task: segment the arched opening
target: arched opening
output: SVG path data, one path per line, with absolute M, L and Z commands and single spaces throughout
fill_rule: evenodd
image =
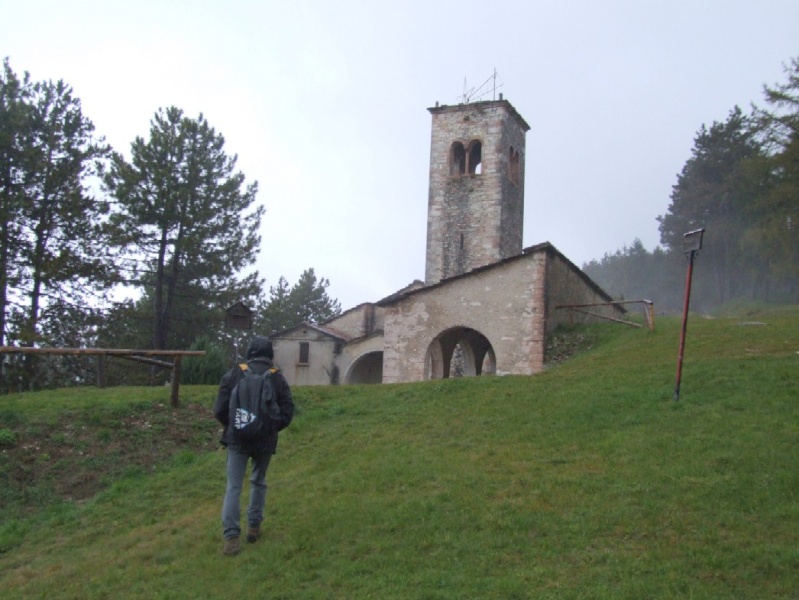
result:
M 350 367 L 346 380 L 347 384 L 377 384 L 382 383 L 383 351 L 373 351 L 365 354 L 357 358 Z
M 454 377 L 464 377 L 496 374 L 496 360 L 493 348 L 487 338 L 477 330 L 465 327 L 454 327 L 443 332 L 434 338 L 427 350 L 425 362 L 425 379 L 436 379 Z
M 496 375 L 496 358 L 493 350 L 490 346 L 483 359 L 481 373 L 483 375 Z
M 509 152 L 509 170 L 508 172 L 510 181 L 518 186 L 520 183 L 520 157 L 518 151 L 511 146 Z
M 482 173 L 482 146 L 480 140 L 473 140 L 469 143 L 468 158 L 468 170 L 469 174 L 474 174 L 478 175 Z
M 454 142 L 450 149 L 450 176 L 456 176 L 465 173 L 466 167 L 466 152 L 462 143 L 460 142 Z

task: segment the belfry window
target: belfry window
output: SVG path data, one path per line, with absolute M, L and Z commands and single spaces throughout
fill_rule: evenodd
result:
M 482 143 L 478 140 L 473 140 L 469 143 L 468 162 L 468 170 L 469 174 L 476 174 L 478 175 L 482 173 Z
M 520 159 L 519 152 L 511 146 L 509 152 L 509 166 L 508 175 L 511 182 L 518 186 L 520 183 Z
M 464 147 L 461 142 L 455 142 L 451 145 L 450 152 L 450 169 L 449 171 L 451 176 L 456 176 L 465 173 L 466 165 L 466 155 Z

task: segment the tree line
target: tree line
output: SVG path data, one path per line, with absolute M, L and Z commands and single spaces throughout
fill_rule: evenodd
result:
M 228 349 L 237 334 L 224 329 L 224 309 L 240 300 L 254 310 L 256 330 L 267 335 L 302 321 L 320 321 L 340 313 L 340 303 L 327 295 L 328 280 L 307 269 L 293 287 L 283 277 L 266 292 L 265 282 L 252 267 L 258 256 L 264 207 L 255 202 L 259 187 L 236 168 L 237 156 L 226 153 L 224 137 L 201 115 L 192 119 L 176 106 L 156 110 L 147 138 L 137 137 L 130 145 L 129 160 L 99 137 L 70 86 L 62 81 L 33 81 L 27 72 L 17 76 L 6 57 L 0 72 L 0 345 L 28 346 L 181 349 L 197 346 Z M 93 361 L 78 357 L 53 360 L 31 355 L 0 355 L 0 392 L 89 383 L 96 377 Z M 141 383 L 142 377 L 157 384 L 165 375 L 122 367 L 105 371 L 110 384 Z
M 736 105 L 724 121 L 701 126 L 694 139 L 691 155 L 677 176 L 666 214 L 658 216 L 661 246 L 647 252 L 639 239 L 617 251 L 583 265 L 584 271 L 617 298 L 653 300 L 659 309 L 678 310 L 683 305 L 686 259 L 682 247 L 684 233 L 705 227 L 703 248 L 698 254 L 692 289 L 691 307 L 706 311 L 733 302 L 799 302 L 799 58 L 794 58 L 784 68 L 786 82 L 764 87 L 765 107 L 753 106 L 748 114 Z

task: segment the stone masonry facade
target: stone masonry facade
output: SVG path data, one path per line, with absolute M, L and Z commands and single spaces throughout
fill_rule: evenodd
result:
M 557 308 L 562 305 L 602 302 L 608 302 L 612 299 L 550 244 L 545 243 L 527 249 L 521 254 L 494 264 L 385 302 L 384 333 L 383 383 L 429 379 L 430 360 L 434 360 L 442 333 L 453 332 L 466 344 L 477 334 L 486 341 L 491 349 L 496 374 L 532 375 L 543 370 L 546 338 L 558 325 L 569 321 L 568 311 Z M 609 306 L 595 310 L 610 315 L 619 315 L 620 308 Z
M 291 384 L 316 385 L 343 383 L 395 383 L 464 375 L 498 374 L 532 375 L 544 369 L 546 338 L 559 324 L 574 322 L 575 316 L 564 305 L 609 303 L 612 299 L 549 242 L 523 249 L 525 135 L 530 126 L 500 94 L 500 100 L 430 108 L 432 123 L 425 282 L 417 281 L 378 302 L 362 304 L 321 324 L 304 323 L 274 335 L 275 357 Z M 591 310 L 609 316 L 620 316 L 624 310 L 613 304 Z M 580 314 L 582 322 L 596 318 Z
M 430 178 L 428 205 L 427 253 L 425 283 L 429 285 L 520 253 L 522 249 L 525 132 L 530 128 L 506 100 L 454 106 L 438 106 L 429 109 L 432 115 Z
M 511 260 L 499 266 L 460 277 L 418 291 L 396 300 L 386 307 L 384 336 L 383 383 L 423 380 L 432 347 L 441 333 L 453 329 L 468 329 L 480 332 L 490 343 L 496 359 L 496 373 L 532 374 L 543 369 L 544 315 L 542 311 L 541 297 L 543 293 L 546 262 L 546 253 L 524 256 L 525 260 Z

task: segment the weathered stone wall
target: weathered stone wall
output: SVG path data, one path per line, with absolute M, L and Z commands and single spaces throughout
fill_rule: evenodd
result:
M 275 355 L 274 359 L 275 363 L 281 370 L 290 385 L 324 385 L 334 383 L 339 383 L 339 371 L 336 360 L 341 348 L 341 342 L 312 328 L 300 327 L 289 331 L 279 338 L 272 338 Z M 309 359 L 307 364 L 300 364 L 300 342 L 309 342 Z
M 519 256 L 488 268 L 429 287 L 392 302 L 386 306 L 384 333 L 383 378 L 384 383 L 422 380 L 425 376 L 427 351 L 434 339 L 443 332 L 454 327 L 466 327 L 476 330 L 486 337 L 494 350 L 497 374 L 533 374 L 543 369 L 545 340 L 545 315 L 544 286 L 547 252 L 541 251 Z
M 546 324 L 547 332 L 551 332 L 560 324 L 597 322 L 598 318 L 565 309 L 556 309 L 560 305 L 570 305 L 609 302 L 612 298 L 588 278 L 574 265 L 559 253 L 552 248 L 547 270 L 547 291 Z M 622 311 L 616 307 L 610 306 L 600 306 L 585 309 L 595 313 L 616 317 L 621 316 Z
M 350 337 L 355 338 L 372 335 L 374 332 L 382 330 L 383 326 L 383 316 L 384 310 L 372 303 L 364 303 L 353 308 L 332 319 L 325 321 L 323 325 L 329 327 L 346 334 Z
M 524 164 L 525 134 L 529 127 L 508 102 L 502 100 L 431 108 L 432 121 L 430 175 L 428 209 L 426 273 L 425 281 L 428 285 L 520 253 L 522 248 L 524 197 Z M 454 142 L 460 142 L 466 148 L 474 141 L 481 142 L 481 172 L 458 174 L 451 170 L 451 149 Z M 518 176 L 512 181 L 510 174 L 510 148 L 520 155 Z

